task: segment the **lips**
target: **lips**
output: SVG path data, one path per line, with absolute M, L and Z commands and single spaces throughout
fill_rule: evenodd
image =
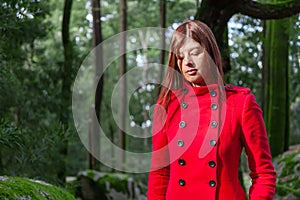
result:
M 198 72 L 197 71 L 196 69 L 190 69 L 185 72 L 189 75 L 194 75 Z

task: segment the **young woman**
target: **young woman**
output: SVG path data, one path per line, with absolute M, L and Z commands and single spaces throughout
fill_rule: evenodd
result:
M 241 153 L 244 147 L 248 158 L 248 163 L 251 171 L 252 185 L 249 192 L 249 199 L 254 200 L 273 200 L 276 184 L 276 178 L 261 109 L 248 88 L 229 85 L 224 85 L 220 53 L 211 30 L 203 23 L 199 21 L 191 20 L 180 25 L 175 31 L 171 39 L 168 66 L 154 116 L 153 127 L 153 151 L 151 168 L 148 185 L 148 200 L 242 200 L 247 199 L 244 191 L 240 184 L 238 177 L 238 170 Z

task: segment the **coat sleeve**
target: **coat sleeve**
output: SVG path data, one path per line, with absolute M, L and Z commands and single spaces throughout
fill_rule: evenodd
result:
M 276 184 L 276 173 L 273 166 L 272 161 L 268 139 L 264 122 L 262 115 L 262 111 L 257 103 L 255 98 L 253 94 L 247 94 L 246 97 L 242 114 L 242 128 L 243 132 L 242 137 L 242 141 L 245 147 L 246 153 L 248 157 L 248 161 L 249 167 L 251 171 L 250 176 L 252 180 L 252 184 L 250 188 L 249 195 L 250 200 L 272 200 L 275 192 Z
M 150 170 L 148 180 L 148 185 L 147 200 L 165 200 L 166 193 L 167 187 L 169 180 L 169 157 L 168 144 L 167 137 L 165 131 L 165 121 L 166 117 L 164 117 L 164 112 L 159 112 L 160 109 L 156 108 L 155 110 L 153 122 L 152 151 L 152 158 Z

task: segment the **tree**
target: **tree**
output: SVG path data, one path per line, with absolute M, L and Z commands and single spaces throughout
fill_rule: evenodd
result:
M 99 146 L 100 140 L 99 134 L 99 129 L 100 113 L 102 97 L 103 84 L 102 71 L 103 73 L 102 54 L 102 47 L 98 45 L 102 42 L 102 38 L 101 21 L 100 19 L 101 15 L 100 0 L 92 0 L 92 4 L 93 26 L 93 43 L 95 54 L 94 62 L 95 72 L 95 78 L 94 82 L 96 94 L 95 95 L 95 106 L 91 108 L 91 118 L 92 118 L 90 130 L 90 135 L 89 142 L 91 146 L 90 148 L 92 152 L 90 153 L 89 162 L 89 166 L 91 170 L 97 168 L 98 163 L 96 159 L 93 155 L 100 155 L 100 150 Z M 96 115 L 95 117 L 94 112 Z
M 125 150 L 126 146 L 126 138 L 124 130 L 125 130 L 125 114 L 127 98 L 126 91 L 127 93 L 126 86 L 126 76 L 122 76 L 126 73 L 126 43 L 126 32 L 125 32 L 127 28 L 127 0 L 120 0 L 120 33 L 121 31 L 120 38 L 120 78 L 121 76 L 120 85 L 120 95 L 119 118 L 120 122 L 119 133 L 119 142 L 120 148 Z M 120 156 L 120 163 L 125 163 L 125 151 L 121 151 L 124 152 Z
M 62 40 L 64 51 L 64 61 L 63 68 L 61 72 L 62 85 L 61 92 L 61 100 L 60 119 L 62 123 L 65 127 L 68 127 L 69 123 L 70 108 L 71 96 L 72 73 L 73 61 L 73 46 L 70 40 L 70 32 L 69 34 L 70 25 L 71 11 L 73 0 L 65 0 L 64 7 L 62 26 Z M 66 164 L 63 158 L 61 161 L 61 167 L 58 172 L 58 177 L 63 183 L 66 176 Z M 67 140 L 61 145 L 59 153 L 60 151 L 61 156 L 66 157 L 68 153 L 68 145 Z
M 161 45 L 160 56 L 160 63 L 161 65 L 159 73 L 159 80 L 162 81 L 163 77 L 164 70 L 165 58 L 165 37 L 166 19 L 166 0 L 160 0 L 160 25 L 162 29 Z M 158 90 L 158 95 L 160 91 L 161 90 Z
M 285 18 L 287 19 L 273 20 L 266 21 L 265 26 L 265 31 L 263 69 L 263 99 L 264 117 L 269 135 L 269 139 L 271 148 L 272 155 L 275 156 L 289 149 L 289 128 L 290 124 L 289 117 L 290 113 L 289 93 L 289 66 L 288 62 L 289 48 L 289 18 Z M 280 1 L 272 0 L 275 3 Z
M 290 145 L 300 144 L 300 123 L 299 125 L 300 117 L 300 62 L 300 40 L 299 36 L 300 28 L 300 14 L 297 15 L 292 17 L 291 16 L 290 26 L 290 30 L 289 57 L 290 79 L 290 93 L 289 91 L 290 97 L 291 108 L 290 121 L 291 124 L 290 129 Z

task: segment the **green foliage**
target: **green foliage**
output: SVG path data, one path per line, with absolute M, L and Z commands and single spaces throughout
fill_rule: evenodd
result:
M 21 148 L 22 144 L 23 137 L 19 128 L 13 124 L 9 122 L 5 121 L 5 119 L 1 118 L 0 121 L 0 146 L 3 148 L 10 148 L 14 149 L 17 148 Z
M 281 197 L 285 197 L 289 195 L 293 195 L 295 197 L 300 197 L 300 182 L 299 178 L 300 172 L 300 157 L 299 144 L 297 148 L 297 146 L 295 146 L 295 150 L 293 150 L 277 157 L 275 160 L 275 167 L 277 174 L 278 180 L 277 185 L 276 194 Z M 291 196 L 289 197 L 292 198 Z
M 73 196 L 67 192 L 62 189 L 46 183 L 44 182 L 39 181 L 25 178 L 0 176 L 0 199 L 18 200 L 23 199 L 49 200 L 62 200 L 60 199 L 69 200 L 75 200 L 74 196 Z
M 74 132 L 59 125 L 54 125 L 51 127 L 45 127 L 38 131 L 32 131 L 24 129 L 21 130 L 13 126 L 9 126 L 5 123 L 1 125 L 0 130 L 1 136 L 5 136 L 5 138 L 1 138 L 0 142 L 4 144 L 1 150 L 2 174 L 8 174 L 16 176 L 25 176 L 44 180 L 56 184 L 60 184 L 57 179 L 57 172 L 60 167 L 60 162 L 66 158 L 60 156 L 59 150 L 60 146 L 64 144 L 64 141 L 69 139 Z
M 226 76 L 229 76 L 229 80 L 232 84 L 251 88 L 252 92 L 256 95 L 258 102 L 261 102 L 261 90 L 262 68 L 262 63 L 261 59 L 262 53 L 262 29 L 260 20 L 250 18 L 250 17 L 239 15 L 234 15 L 229 24 L 229 40 L 230 52 L 231 66 L 232 68 Z
M 191 18 L 195 15 L 197 8 L 195 4 L 196 2 L 197 1 L 179 0 L 166 0 L 167 4 L 167 25 L 171 25 L 174 23 L 181 23 L 186 20 Z
M 295 144 L 299 144 L 300 142 L 300 122 L 299 124 L 300 118 L 300 82 L 299 84 L 300 76 L 300 39 L 299 35 L 300 29 L 300 16 L 299 14 L 293 17 L 292 16 L 290 26 L 291 24 L 290 31 L 290 43 L 289 48 L 290 56 L 289 58 L 290 62 L 289 62 L 291 82 L 290 87 L 290 95 L 291 109 L 290 116 L 291 114 L 290 121 L 291 119 L 290 134 L 290 144 L 294 145 Z

